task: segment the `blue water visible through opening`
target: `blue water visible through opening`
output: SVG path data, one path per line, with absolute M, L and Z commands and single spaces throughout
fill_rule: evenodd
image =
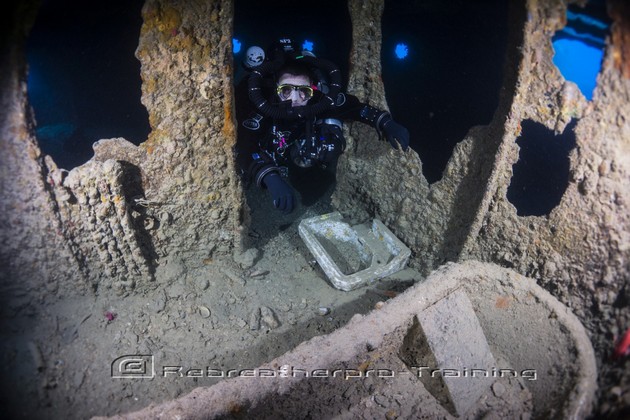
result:
M 305 51 L 313 52 L 314 50 L 314 43 L 308 40 L 304 40 L 304 41 L 302 44 L 302 49 Z
M 238 54 L 241 50 L 242 46 L 242 44 L 238 39 L 234 38 L 232 39 L 233 47 L 233 52 L 234 54 Z
M 610 22 L 606 12 L 606 5 L 605 0 L 590 0 L 584 8 L 574 5 L 569 5 L 567 12 L 567 23 L 564 28 L 556 32 L 552 39 L 554 51 L 553 61 L 566 80 L 576 83 L 582 93 L 588 100 L 592 99 L 593 92 L 596 86 L 596 79 L 600 71 L 605 47 L 605 39 L 609 31 Z
M 396 57 L 400 59 L 404 59 L 408 56 L 409 50 L 408 52 L 408 47 L 405 43 L 400 43 L 396 45 L 395 50 Z

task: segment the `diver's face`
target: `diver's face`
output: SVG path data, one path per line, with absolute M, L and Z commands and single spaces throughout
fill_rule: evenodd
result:
M 311 96 L 305 93 L 310 89 L 311 82 L 308 76 L 302 75 L 283 74 L 279 77 L 278 86 L 289 85 L 297 88 L 287 88 L 284 93 L 278 93 L 281 100 L 291 100 L 292 107 L 303 106 L 307 103 Z M 308 89 L 300 89 L 298 87 L 306 88 Z M 312 89 L 311 94 L 312 96 Z

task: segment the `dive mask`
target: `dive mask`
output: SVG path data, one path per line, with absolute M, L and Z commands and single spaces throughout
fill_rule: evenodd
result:
M 282 84 L 277 87 L 277 93 L 281 100 L 285 101 L 291 99 L 293 91 L 297 92 L 300 100 L 305 101 L 309 100 L 313 95 L 313 88 L 310 86 L 302 85 Z

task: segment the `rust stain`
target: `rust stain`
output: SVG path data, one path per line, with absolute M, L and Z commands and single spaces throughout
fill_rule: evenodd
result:
M 612 38 L 612 48 L 613 64 L 616 69 L 620 71 L 624 78 L 630 79 L 630 3 L 625 0 L 614 0 L 609 3 L 609 15 L 614 23 L 611 28 Z
M 495 307 L 499 309 L 506 309 L 510 306 L 512 299 L 511 297 L 507 296 L 498 296 L 495 303 Z
M 371 362 L 368 360 L 362 363 L 362 364 L 358 366 L 357 370 L 361 372 L 361 373 L 365 373 L 365 372 L 369 366 Z
M 223 103 L 224 107 L 224 118 L 222 130 L 222 134 L 232 142 L 235 141 L 236 133 L 233 117 L 232 102 L 228 99 L 224 99 Z
M 232 401 L 228 403 L 228 407 L 227 407 L 230 414 L 235 415 L 239 414 L 242 410 L 243 407 L 236 402 L 234 401 Z

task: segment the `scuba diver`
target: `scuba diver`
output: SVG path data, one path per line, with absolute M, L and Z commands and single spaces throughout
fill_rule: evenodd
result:
M 256 46 L 248 48 L 243 65 L 249 73 L 246 80 L 249 112 L 237 106 L 237 119 L 243 122 L 239 125 L 236 151 L 237 159 L 246 177 L 246 183 L 255 182 L 257 186 L 270 191 L 274 207 L 284 213 L 290 213 L 295 207 L 295 192 L 287 181 L 290 174 L 307 171 L 306 178 L 324 180 L 321 170 L 329 173 L 335 170 L 338 158 L 345 149 L 345 141 L 342 131 L 342 120 L 362 121 L 377 129 L 380 139 L 384 135 L 394 149 L 408 150 L 409 141 L 408 130 L 393 120 L 390 113 L 360 102 L 357 98 L 342 91 L 340 70 L 333 63 L 316 57 L 308 51 L 298 52 L 290 38 L 280 40 L 271 50 L 268 58 L 263 49 Z

